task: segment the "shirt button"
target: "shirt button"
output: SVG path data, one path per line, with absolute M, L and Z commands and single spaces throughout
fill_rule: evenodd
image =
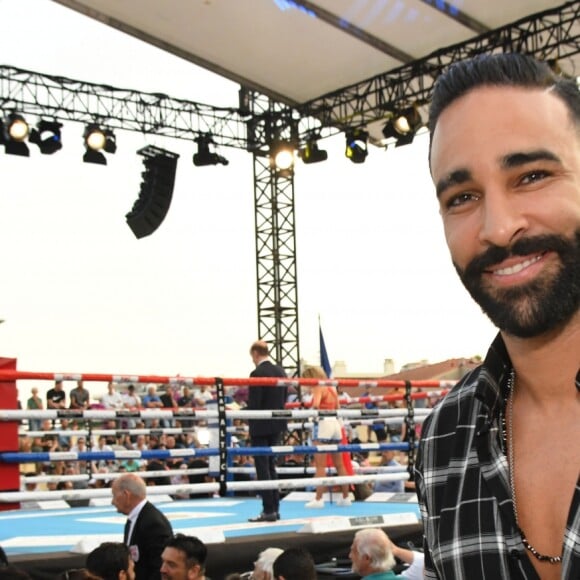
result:
M 509 554 L 512 559 L 518 559 L 520 558 L 520 554 L 518 550 L 516 549 L 512 549 Z

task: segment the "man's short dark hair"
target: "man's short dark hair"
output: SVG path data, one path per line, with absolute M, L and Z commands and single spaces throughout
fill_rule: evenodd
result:
M 301 547 L 287 549 L 274 561 L 273 568 L 274 579 L 277 580 L 282 577 L 286 580 L 316 580 L 317 576 L 314 560 L 309 552 Z
M 429 113 L 429 132 L 432 137 L 440 115 L 451 103 L 475 88 L 485 86 L 507 86 L 534 89 L 546 89 L 553 88 L 555 95 L 562 99 L 569 110 L 573 121 L 580 126 L 580 93 L 575 81 L 556 74 L 547 64 L 524 54 L 514 53 L 481 54 L 469 60 L 460 61 L 451 65 L 436 81 Z
M 202 570 L 205 570 L 205 565 L 207 557 L 207 548 L 203 542 L 198 538 L 194 536 L 190 536 L 178 533 L 173 536 L 165 545 L 166 548 L 173 548 L 182 552 L 183 552 L 186 558 L 186 563 L 188 568 L 198 564 Z
M 259 340 L 253 343 L 250 350 L 251 353 L 256 353 L 258 356 L 265 357 L 269 356 L 269 349 L 268 345 L 265 341 Z
M 125 544 L 116 542 L 105 542 L 96 548 L 87 556 L 86 567 L 91 573 L 105 580 L 117 580 L 119 576 L 119 572 L 128 570 L 130 554 L 129 549 Z

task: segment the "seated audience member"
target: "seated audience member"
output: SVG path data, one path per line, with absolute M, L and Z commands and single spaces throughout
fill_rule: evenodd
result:
M 396 559 L 409 566 L 399 574 L 399 577 L 409 578 L 413 580 L 423 580 L 424 576 L 424 553 L 419 551 L 409 549 L 400 547 L 391 542 L 391 546 L 392 552 Z
M 377 580 L 393 579 L 403 577 L 417 579 L 423 578 L 423 558 L 421 553 L 396 547 L 381 528 L 369 528 L 358 531 L 355 535 L 349 554 L 352 564 L 352 571 L 362 577 Z M 398 575 L 393 571 L 395 564 L 395 556 L 411 566 Z
M 251 575 L 252 580 L 273 580 L 273 566 L 274 562 L 283 552 L 283 550 L 279 548 L 268 548 L 260 552 L 257 560 L 255 562 L 253 571 Z
M 209 386 L 207 385 L 200 385 L 199 388 L 194 390 L 192 394 L 193 399 L 196 406 L 201 407 L 205 407 L 207 403 L 211 402 L 214 398 Z
M 64 409 L 66 406 L 66 394 L 63 389 L 63 385 L 62 381 L 58 380 L 54 383 L 54 387 L 48 390 L 46 395 L 47 405 L 47 409 Z
M 182 394 L 177 400 L 177 406 L 181 408 L 192 408 L 194 405 L 194 401 L 193 396 L 189 387 L 184 385 L 183 389 Z M 189 418 L 180 418 L 180 423 L 181 427 L 186 428 L 192 428 L 194 425 L 194 421 Z
M 281 555 L 276 558 L 273 565 L 273 580 L 316 580 L 317 576 L 314 560 L 308 551 L 302 548 L 288 548 Z
M 162 560 L 161 570 L 161 577 L 165 580 L 209 580 L 205 575 L 205 565 L 207 557 L 207 549 L 204 543 L 196 537 L 179 534 L 175 534 L 166 544 L 161 556 Z
M 43 410 L 43 403 L 42 399 L 38 395 L 38 388 L 34 386 L 31 390 L 31 395 L 27 402 L 27 410 Z M 28 419 L 28 431 L 39 431 L 41 424 L 41 419 Z
M 164 407 L 161 399 L 157 393 L 157 388 L 155 384 L 149 384 L 147 388 L 147 394 L 143 396 L 142 401 L 143 407 L 150 409 L 158 409 Z
M 402 493 L 405 491 L 404 480 L 388 481 L 384 481 L 376 480 L 374 486 L 374 492 L 383 492 Z M 395 458 L 395 451 L 391 450 L 383 450 L 381 453 L 380 466 L 383 467 L 403 467 Z
M 87 389 L 84 388 L 84 384 L 82 380 L 78 380 L 75 388 L 71 390 L 69 394 L 70 404 L 70 409 L 75 409 L 84 410 L 89 408 L 90 404 L 90 395 Z
M 118 410 L 124 408 L 124 401 L 122 395 L 116 391 L 114 382 L 109 382 L 107 386 L 107 393 L 101 397 L 101 403 L 105 409 Z
M 130 555 L 129 549 L 125 544 L 116 542 L 104 542 L 87 555 L 86 566 L 89 572 L 97 576 L 103 580 L 135 580 L 134 563 Z

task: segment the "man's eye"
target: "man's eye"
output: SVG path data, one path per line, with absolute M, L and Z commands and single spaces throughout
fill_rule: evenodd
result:
M 542 170 L 534 170 L 527 173 L 521 178 L 520 183 L 524 185 L 532 184 L 542 180 L 549 176 L 549 172 Z
M 457 208 L 471 201 L 475 198 L 474 194 L 467 192 L 462 192 L 464 193 L 457 194 L 449 197 L 444 206 L 448 209 Z

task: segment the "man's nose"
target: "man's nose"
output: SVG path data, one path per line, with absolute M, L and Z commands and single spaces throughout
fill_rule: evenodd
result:
M 520 200 L 516 194 L 510 194 L 501 188 L 496 187 L 485 192 L 482 209 L 482 218 L 479 236 L 482 243 L 505 247 L 511 244 L 528 226 L 528 220 L 522 210 Z

